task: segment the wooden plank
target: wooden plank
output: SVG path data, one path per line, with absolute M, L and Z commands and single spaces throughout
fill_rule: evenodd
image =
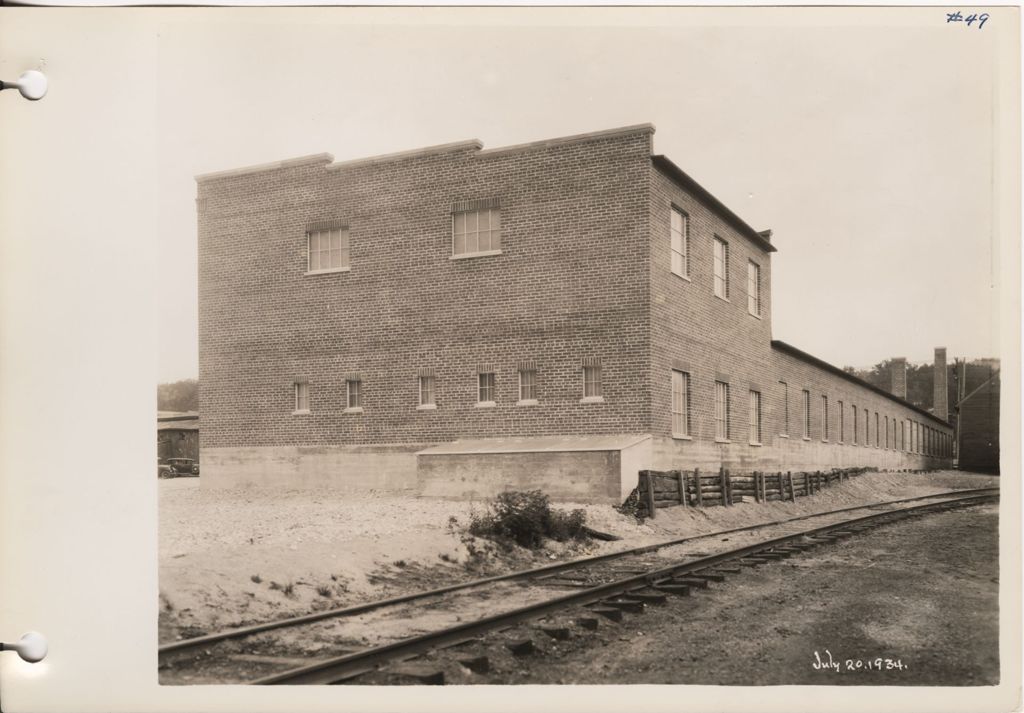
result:
M 644 478 L 646 486 L 646 500 L 650 518 L 653 519 L 656 517 L 656 508 L 654 500 L 654 494 L 652 484 L 652 477 L 650 471 L 642 471 L 641 474 Z
M 791 502 L 795 503 L 796 499 L 796 495 L 794 485 L 792 473 L 791 471 L 787 471 L 787 476 L 789 485 L 790 497 Z
M 700 473 L 699 469 L 695 469 L 694 473 L 695 489 L 695 493 L 697 505 L 699 507 L 703 506 L 703 499 L 702 494 Z
M 685 507 L 686 503 L 685 474 L 682 470 L 675 471 L 676 477 L 676 481 L 679 503 L 681 505 Z
M 727 507 L 732 505 L 730 489 L 729 473 L 729 469 L 722 469 L 722 476 L 723 498 Z

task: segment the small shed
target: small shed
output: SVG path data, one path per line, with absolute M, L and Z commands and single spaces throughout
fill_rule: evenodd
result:
M 199 462 L 199 412 L 170 412 L 160 411 L 158 415 L 158 454 L 159 462 L 164 463 L 170 458 L 190 458 Z

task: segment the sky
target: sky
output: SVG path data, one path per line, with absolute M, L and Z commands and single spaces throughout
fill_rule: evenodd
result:
M 950 358 L 998 356 L 998 247 L 993 212 L 994 122 L 999 108 L 992 48 L 982 28 L 946 24 L 942 8 L 820 8 L 526 9 L 498 10 L 404 8 L 370 11 L 345 9 L 236 12 L 229 23 L 189 17 L 160 28 L 158 86 L 160 205 L 159 381 L 197 377 L 195 174 L 324 152 L 343 160 L 474 138 L 489 148 L 647 122 L 657 126 L 653 145 L 756 229 L 773 229 L 772 282 L 773 336 L 839 366 L 868 366 L 895 355 L 930 363 L 935 346 L 947 346 Z

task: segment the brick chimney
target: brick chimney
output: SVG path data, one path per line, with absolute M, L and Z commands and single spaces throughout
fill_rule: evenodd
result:
M 947 372 L 946 351 L 946 347 L 936 347 L 933 371 L 933 414 L 945 421 L 948 420 Z
M 903 399 L 907 399 L 907 361 L 905 357 L 893 357 L 890 362 L 890 367 L 891 385 L 890 390 L 893 395 Z

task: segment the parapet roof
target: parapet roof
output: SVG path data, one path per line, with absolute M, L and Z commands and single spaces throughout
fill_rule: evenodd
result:
M 336 162 L 330 153 L 320 153 L 279 161 L 197 175 L 195 179 L 198 183 L 303 165 L 324 164 L 327 171 L 336 171 L 354 167 L 462 151 L 472 151 L 475 157 L 485 158 L 531 151 L 637 133 L 653 133 L 657 130 L 651 122 L 489 149 L 484 149 L 481 140 L 473 139 L 430 146 L 409 150 Z M 724 220 L 758 246 L 768 252 L 775 252 L 776 248 L 770 242 L 771 230 L 757 231 L 739 217 L 664 155 L 653 155 L 652 164 L 702 200 Z

